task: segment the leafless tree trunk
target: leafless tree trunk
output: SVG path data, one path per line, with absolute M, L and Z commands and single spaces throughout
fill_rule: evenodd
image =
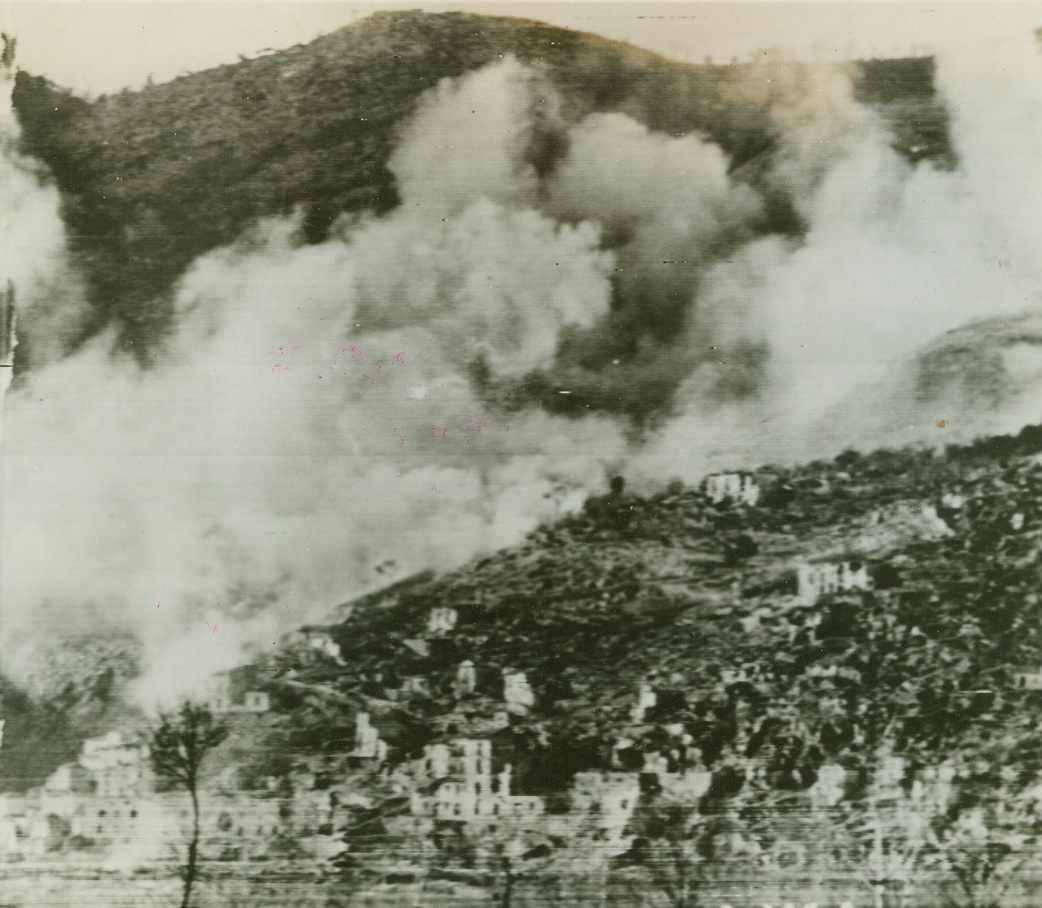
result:
M 192 806 L 192 827 L 191 836 L 188 847 L 183 880 L 184 886 L 181 908 L 190 908 L 190 902 L 192 890 L 197 871 L 197 865 L 198 845 L 200 834 L 199 807 L 197 791 L 194 786 L 189 789 Z

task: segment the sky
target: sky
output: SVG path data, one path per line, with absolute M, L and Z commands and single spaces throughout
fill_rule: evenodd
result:
M 554 2 L 459 4 L 388 3 L 373 5 L 339 2 L 196 2 L 192 0 L 116 3 L 105 0 L 0 0 L 5 28 L 18 34 L 20 67 L 85 95 L 143 86 L 150 77 L 159 82 L 249 56 L 310 41 L 380 9 L 460 10 L 533 18 L 626 41 L 685 62 L 726 62 L 769 49 L 783 49 L 796 56 L 833 59 L 870 54 L 884 56 L 922 52 L 942 46 L 977 46 L 991 37 L 1042 24 L 1042 12 L 1037 4 L 1010 2 L 968 3 L 949 0 L 927 4 L 915 2 L 708 3 Z

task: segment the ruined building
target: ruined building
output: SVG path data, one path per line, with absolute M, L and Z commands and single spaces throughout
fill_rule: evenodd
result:
M 435 635 L 451 633 L 454 629 L 458 620 L 458 615 L 455 609 L 444 607 L 432 608 L 428 620 L 427 632 L 431 635 Z
M 648 683 L 644 683 L 639 687 L 637 700 L 632 709 L 630 718 L 633 723 L 639 724 L 644 722 L 648 710 L 653 709 L 657 704 L 658 700 L 657 695 L 653 688 Z
M 1014 675 L 1014 686 L 1016 689 L 1030 691 L 1042 691 L 1042 671 L 1034 672 L 1019 672 Z
M 270 708 L 270 699 L 268 693 L 251 688 L 251 684 L 254 680 L 247 671 L 234 670 L 216 675 L 211 684 L 210 693 L 205 703 L 211 711 L 218 715 L 233 713 L 266 713 Z
M 359 712 L 356 717 L 356 723 L 355 744 L 351 756 L 361 759 L 381 762 L 386 758 L 388 750 L 387 744 L 379 738 L 379 731 L 371 723 L 369 714 L 365 712 Z
M 468 659 L 462 662 L 458 667 L 454 683 L 454 693 L 457 699 L 476 693 L 476 670 L 473 661 Z
M 723 473 L 708 475 L 704 481 L 704 493 L 714 505 L 726 502 L 754 507 L 758 502 L 760 497 L 760 489 L 751 475 L 740 473 Z
M 801 564 L 797 571 L 798 588 L 797 596 L 800 602 L 807 605 L 814 605 L 822 596 L 840 592 L 865 591 L 872 589 L 871 581 L 866 565 L 856 562 Z
M 86 741 L 77 760 L 59 767 L 42 786 L 23 795 L 0 794 L 0 860 L 22 860 L 27 857 L 60 860 L 84 850 L 103 859 L 143 867 L 171 858 L 182 847 L 191 827 L 191 803 L 183 791 L 156 792 L 148 750 L 142 742 L 116 731 Z M 286 829 L 286 821 L 280 814 L 278 801 L 236 790 L 212 791 L 202 800 L 201 831 L 206 852 L 227 860 L 277 855 L 279 834 Z
M 541 798 L 511 795 L 511 768 L 508 764 L 497 774 L 493 774 L 491 741 L 482 739 L 460 739 L 449 744 L 426 745 L 419 769 L 421 780 L 420 790 L 433 788 L 433 795 L 425 796 L 418 790 L 412 794 L 411 811 L 415 816 L 427 816 L 440 821 L 468 822 L 507 817 L 533 817 L 541 815 L 544 806 Z
M 22 796 L 6 795 L 0 804 L 0 855 L 42 856 L 59 848 L 66 840 L 117 850 L 155 840 L 161 827 L 159 801 L 154 794 L 147 750 L 141 743 L 114 731 L 104 736 L 86 740 L 78 761 L 62 765 L 50 775 L 42 787 Z
M 140 797 L 152 790 L 152 780 L 148 762 L 148 749 L 142 742 L 127 738 L 118 731 L 113 731 L 106 735 L 85 740 L 78 764 L 93 776 L 96 795 L 107 797 Z
M 503 678 L 504 682 L 504 699 L 508 713 L 522 715 L 526 714 L 531 707 L 535 705 L 535 696 L 525 672 L 504 672 Z

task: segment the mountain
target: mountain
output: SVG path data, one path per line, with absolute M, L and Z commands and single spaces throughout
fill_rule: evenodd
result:
M 454 13 L 382 12 L 310 44 L 133 91 L 88 101 L 30 74 L 19 73 L 14 100 L 22 130 L 21 150 L 47 165 L 62 196 L 62 212 L 74 257 L 85 272 L 94 315 L 87 332 L 115 322 L 122 347 L 147 362 L 149 351 L 171 323 L 170 289 L 191 262 L 201 254 L 234 241 L 257 219 L 303 208 L 303 232 L 308 242 L 320 242 L 342 212 L 386 212 L 399 202 L 388 159 L 421 94 L 446 78 L 456 77 L 510 55 L 539 66 L 564 99 L 562 117 L 573 124 L 592 112 L 619 111 L 666 135 L 701 134 L 722 146 L 739 178 L 764 187 L 778 135 L 770 116 L 772 83 L 816 79 L 801 65 L 682 65 L 631 46 L 530 21 Z M 946 112 L 934 95 L 932 59 L 868 61 L 855 65 L 856 96 L 890 123 L 895 145 L 911 160 L 951 161 Z M 801 226 L 789 199 L 776 191 L 761 230 L 798 232 Z M 536 169 L 545 173 L 564 151 L 559 134 L 551 131 L 528 150 Z
M 523 542 L 448 571 L 423 573 L 344 605 L 324 628 L 288 637 L 241 669 L 273 704 L 262 720 L 241 710 L 224 758 L 249 793 L 314 801 L 347 788 L 375 846 L 435 857 L 431 868 L 464 876 L 480 862 L 448 833 L 408 852 L 402 826 L 412 823 L 406 779 L 429 745 L 481 738 L 498 772 L 511 765 L 515 793 L 544 801 L 549 816 L 570 815 L 579 773 L 641 776 L 639 809 L 628 824 L 630 866 L 656 864 L 640 849 L 687 839 L 666 824 L 654 775 L 706 779 L 696 811 L 759 833 L 781 817 L 799 817 L 807 796 L 831 772 L 865 823 L 869 791 L 888 757 L 904 761 L 899 784 L 909 791 L 943 760 L 981 802 L 1030 789 L 1042 767 L 1037 732 L 1042 706 L 1027 682 L 1042 664 L 1038 625 L 1042 521 L 1042 429 L 1032 424 L 1018 433 L 940 449 L 847 450 L 834 459 L 758 468 L 652 494 L 632 494 L 621 476 L 574 515 L 540 526 Z M 541 191 L 572 140 L 598 143 L 604 121 L 574 131 L 596 113 L 613 113 L 649 147 L 665 137 L 704 136 L 723 151 L 724 209 L 734 186 L 755 189 L 756 205 L 709 231 L 703 260 L 674 260 L 697 231 L 688 224 L 668 238 L 670 202 L 650 213 L 639 204 L 590 243 L 631 258 L 614 260 L 604 345 L 591 355 L 594 333 L 560 332 L 569 382 L 543 372 L 540 404 L 554 413 L 654 409 L 693 369 L 683 313 L 707 271 L 745 243 L 784 259 L 810 227 L 793 189 L 782 181 L 782 110 L 788 85 L 805 94 L 822 74 L 801 65 L 680 65 L 632 47 L 531 22 L 456 14 L 378 14 L 312 44 L 116 96 L 88 100 L 22 73 L 15 94 L 24 152 L 45 165 L 59 191 L 71 254 L 84 277 L 93 314 L 86 334 L 114 326 L 119 344 L 146 368 L 129 368 L 134 384 L 162 369 L 149 361 L 174 321 L 173 290 L 199 255 L 232 244 L 249 251 L 259 220 L 301 209 L 298 243 L 320 244 L 344 214 L 381 227 L 402 203 L 391 162 L 425 91 L 510 55 L 532 64 L 556 95 L 554 116 L 533 117 L 520 156 L 540 181 L 524 221 L 544 228 Z M 123 706 L 123 686 L 137 672 L 134 637 L 103 644 L 89 636 L 55 643 L 56 658 L 29 651 L 26 690 L 8 690 L 5 785 L 28 788 L 73 756 L 82 737 L 141 718 Z M 962 392 L 960 411 L 1029 399 L 1037 374 L 1038 324 L 1028 318 L 984 321 L 944 334 L 917 356 L 911 385 L 925 404 Z M 853 92 L 905 161 L 929 160 L 931 178 L 956 165 L 945 110 L 934 92 L 932 59 L 852 62 Z M 721 356 L 712 403 L 753 397 L 766 351 L 755 333 Z M 355 745 L 359 725 L 387 744 L 386 762 L 374 771 Z M 588 213 L 559 198 L 549 232 L 559 239 Z M 248 536 L 228 536 L 238 569 L 252 572 Z M 650 249 L 661 252 L 636 279 L 619 275 Z M 536 856 L 568 850 L 558 838 Z M 719 359 L 708 342 L 694 358 Z M 479 387 L 481 361 L 466 361 Z M 308 503 L 330 498 L 321 485 Z
M 956 408 L 965 412 L 968 407 L 987 409 L 1018 402 L 1031 414 L 1027 421 L 1032 419 L 1042 365 L 1042 318 L 1031 313 L 1016 317 L 979 320 L 941 335 L 917 356 L 918 379 L 917 389 L 922 397 L 929 398 L 943 388 L 958 398 Z

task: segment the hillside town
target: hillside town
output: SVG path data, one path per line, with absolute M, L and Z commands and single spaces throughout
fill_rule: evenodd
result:
M 1042 886 L 1042 589 L 1042 313 L 1038 298 L 1036 179 L 1042 55 L 1036 13 L 963 15 L 876 22 L 853 9 L 836 28 L 803 11 L 726 19 L 631 10 L 552 12 L 557 25 L 475 10 L 338 10 L 334 32 L 302 6 L 278 36 L 274 9 L 212 25 L 193 4 L 153 4 L 139 30 L 136 14 L 80 21 L 71 7 L 42 25 L 35 4 L 6 4 L 0 74 L 0 415 L 4 419 L 0 673 L 0 908 L 607 908 L 1038 908 Z M 28 70 L 15 65 L 14 14 L 27 23 Z M 129 73 L 169 55 L 177 77 Z M 228 57 L 196 63 L 200 34 Z M 815 48 L 765 45 L 793 33 Z
M 941 847 L 929 820 L 957 808 L 978 771 L 965 753 L 913 754 L 889 734 L 851 738 L 854 748 L 872 745 L 868 768 L 833 747 L 836 757 L 806 751 L 782 774 L 755 742 L 763 730 L 748 705 L 778 690 L 767 712 L 781 720 L 805 700 L 828 714 L 830 701 L 863 689 L 867 638 L 852 628 L 867 621 L 881 640 L 892 637 L 916 566 L 901 554 L 911 547 L 964 545 L 977 538 L 981 523 L 1005 525 L 995 544 L 1025 546 L 1039 530 L 1031 495 L 996 496 L 997 485 L 981 470 L 937 488 L 925 500 L 904 497 L 867 504 L 851 516 L 845 543 L 765 559 L 772 513 L 836 496 L 854 476 L 850 465 L 823 483 L 739 473 L 708 478 L 697 492 L 682 492 L 685 511 L 758 528 L 756 552 L 713 569 L 741 579 L 713 600 L 744 637 L 768 634 L 796 654 L 808 642 L 825 648 L 783 689 L 775 666 L 756 655 L 706 667 L 698 676 L 664 658 L 636 679 L 628 662 L 621 671 L 629 686 L 601 682 L 611 707 L 600 726 L 598 750 L 549 789 L 531 757 L 548 747 L 568 671 L 551 678 L 529 648 L 528 631 L 503 623 L 453 582 L 453 598 L 442 597 L 429 574 L 390 588 L 385 606 L 360 600 L 343 607 L 340 622 L 303 627 L 288 637 L 279 657 L 216 675 L 203 704 L 243 742 L 244 765 L 228 753 L 203 784 L 201 849 L 210 865 L 294 861 L 329 867 L 369 886 L 425 886 L 432 872 L 467 886 L 495 886 L 498 862 L 509 860 L 513 872 L 565 880 L 580 867 L 587 877 L 598 866 L 620 886 L 640 865 L 664 811 L 720 811 L 703 833 L 723 864 L 808 873 L 828 858 L 873 868 L 889 899 L 911 890 L 916 856 Z M 177 860 L 191 815 L 185 793 L 163 786 L 152 771 L 145 729 L 123 729 L 85 740 L 76 761 L 59 766 L 40 787 L 0 798 L 0 859 L 142 867 Z M 271 761 L 255 747 L 283 723 L 306 723 L 313 709 L 325 724 L 349 722 L 349 737 L 331 749 L 299 750 L 291 766 L 259 774 L 245 764 Z M 618 488 L 607 499 L 589 503 L 589 517 L 614 535 L 647 531 L 613 524 L 613 511 L 631 508 Z M 737 721 L 721 750 L 716 731 L 697 716 L 697 700 L 728 706 Z M 1007 674 L 1009 693 L 1042 690 L 1041 659 Z M 1040 466 L 1029 458 L 1005 475 L 1004 488 L 1026 490 L 1039 483 Z M 741 817 L 753 798 L 789 805 L 763 828 Z M 1042 778 L 1035 778 L 1016 795 L 1021 825 L 1042 800 Z M 820 893 L 839 904 L 856 877 Z M 745 780 L 746 794 L 721 788 L 732 773 Z M 575 619 L 565 610 L 552 619 L 559 634 Z M 739 900 L 724 886 L 720 903 Z M 515 552 L 498 557 L 509 572 Z M 575 540 L 592 529 L 579 523 Z

